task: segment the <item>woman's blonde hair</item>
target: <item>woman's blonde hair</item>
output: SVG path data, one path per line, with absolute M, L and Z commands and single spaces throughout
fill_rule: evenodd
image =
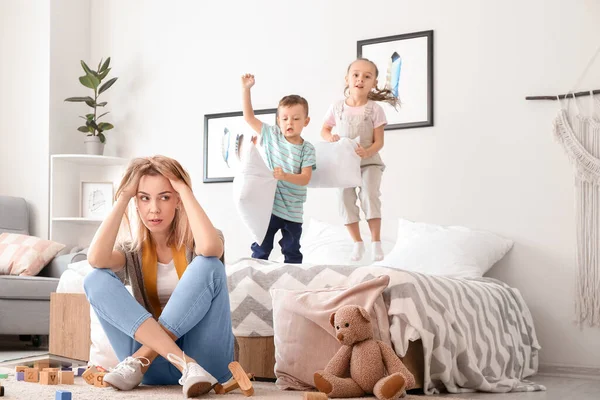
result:
M 387 102 L 395 108 L 400 107 L 401 103 L 398 97 L 394 96 L 391 90 L 386 88 L 380 89 L 375 86 L 372 91 L 368 95 L 368 99 L 375 101 L 380 101 Z M 349 73 L 352 65 L 358 61 L 365 61 L 373 65 L 375 69 L 375 74 L 377 79 L 379 73 L 378 68 L 374 62 L 366 58 L 357 58 L 348 66 L 347 70 L 347 74 Z M 344 94 L 347 97 L 349 94 L 349 86 L 345 85 Z
M 189 175 L 178 161 L 164 156 L 159 155 L 151 157 L 137 158 L 133 159 L 129 164 L 126 170 L 119 186 L 116 192 L 115 199 L 119 197 L 123 190 L 132 182 L 138 182 L 141 177 L 147 175 L 154 176 L 161 175 L 168 179 L 183 181 L 187 186 L 191 188 L 191 180 Z M 173 246 L 178 249 L 184 246 L 188 249 L 193 249 L 193 237 L 186 212 L 182 203 L 176 211 L 172 222 L 170 231 L 167 237 L 167 246 Z M 140 251 L 143 241 L 152 239 L 149 231 L 143 223 L 138 213 L 135 212 L 135 222 L 137 235 L 133 235 L 133 231 L 128 213 L 124 214 L 124 222 L 131 235 L 131 246 L 130 251 Z

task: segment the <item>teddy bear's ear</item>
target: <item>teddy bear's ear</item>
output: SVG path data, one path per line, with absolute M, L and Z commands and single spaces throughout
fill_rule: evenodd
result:
M 365 320 L 367 322 L 371 322 L 371 319 L 369 314 L 365 309 L 361 307 L 357 307 L 358 310 L 360 314 Z
M 335 326 L 335 315 L 336 313 L 335 312 L 330 315 L 330 323 L 334 328 Z

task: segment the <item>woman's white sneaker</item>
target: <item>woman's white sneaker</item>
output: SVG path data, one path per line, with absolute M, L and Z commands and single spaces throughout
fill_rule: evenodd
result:
M 119 363 L 116 367 L 111 369 L 104 377 L 104 381 L 117 389 L 125 391 L 131 390 L 140 385 L 143 378 L 142 367 L 147 367 L 150 363 L 148 359 L 144 357 L 140 357 L 136 358 L 132 357 L 128 357 Z
M 218 382 L 214 377 L 198 364 L 194 362 L 187 363 L 185 359 L 185 355 L 183 355 L 183 359 L 171 353 L 167 355 L 167 360 L 183 368 L 182 376 L 179 382 L 183 387 L 183 393 L 186 398 L 196 397 L 209 392 Z

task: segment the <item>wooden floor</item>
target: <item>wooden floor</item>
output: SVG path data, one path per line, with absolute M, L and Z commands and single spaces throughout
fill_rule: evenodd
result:
M 506 400 L 596 400 L 600 399 L 600 377 L 597 379 L 586 379 L 570 378 L 542 375 L 538 375 L 530 379 L 534 382 L 546 386 L 547 392 L 515 393 L 500 394 L 478 393 L 454 394 L 449 394 L 448 397 L 465 399 Z

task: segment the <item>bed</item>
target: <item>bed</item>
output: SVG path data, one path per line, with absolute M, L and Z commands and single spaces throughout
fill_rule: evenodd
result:
M 381 275 L 390 275 L 390 283 L 383 295 L 390 323 L 391 342 L 396 352 L 416 377 L 417 385 L 427 394 L 437 393 L 441 390 L 457 393 L 475 391 L 498 392 L 546 390 L 543 386 L 525 380 L 537 372 L 539 347 L 531 315 L 519 291 L 491 278 L 455 279 L 428 275 L 380 266 L 365 266 L 359 267 L 339 265 L 288 264 L 244 258 L 226 265 L 231 305 L 234 334 L 237 339 L 236 354 L 243 366 L 260 377 L 273 378 L 274 357 L 272 308 L 269 290 L 275 288 L 317 288 L 353 285 Z

